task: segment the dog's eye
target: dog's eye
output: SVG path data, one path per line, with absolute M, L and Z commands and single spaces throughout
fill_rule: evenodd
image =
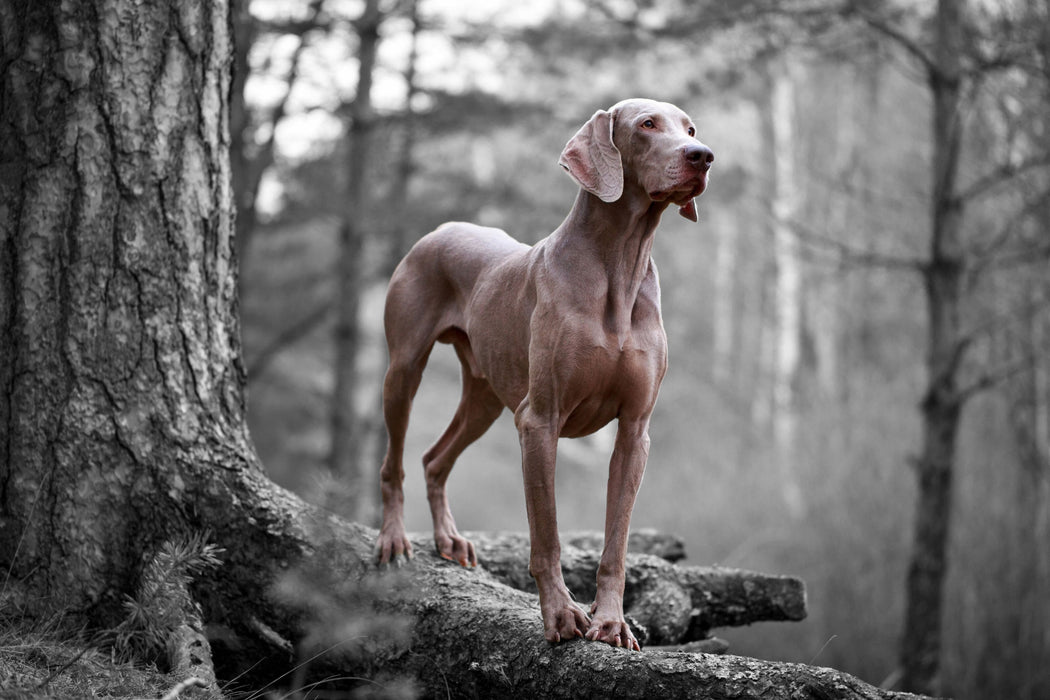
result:
M 649 129 L 654 129 L 656 125 L 655 126 L 655 122 L 651 119 L 646 119 L 642 124 L 643 127 Z
M 691 137 L 695 137 L 695 128 L 693 127 L 689 127 L 687 131 L 688 135 Z

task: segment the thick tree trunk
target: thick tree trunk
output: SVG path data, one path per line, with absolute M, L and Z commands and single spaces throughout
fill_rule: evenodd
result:
M 263 573 L 302 550 L 305 541 L 296 522 L 305 507 L 267 481 L 254 455 L 245 424 L 232 247 L 232 214 L 226 121 L 230 52 L 226 3 L 199 4 L 183 0 L 145 5 L 119 0 L 54 4 L 27 1 L 0 3 L 4 58 L 0 128 L 0 364 L 3 389 L 0 393 L 0 565 L 23 586 L 25 610 L 60 608 L 97 626 L 112 627 L 122 619 L 124 597 L 135 589 L 139 573 L 163 542 L 187 533 L 212 529 L 230 557 L 222 575 L 231 616 L 247 615 L 267 580 Z
M 962 131 L 960 54 L 962 49 L 962 27 L 959 2 L 939 0 L 936 24 L 935 65 L 931 71 L 933 160 L 932 205 L 930 257 L 923 270 L 927 307 L 927 387 L 921 404 L 922 444 L 916 465 L 919 489 L 911 561 L 908 572 L 904 636 L 901 647 L 902 687 L 918 692 L 938 692 L 940 684 L 939 676 L 944 588 L 952 507 L 952 478 L 956 460 L 957 438 L 963 399 L 958 387 L 958 372 L 966 346 L 961 317 L 963 261 L 962 239 L 963 203 L 957 196 L 955 187 Z

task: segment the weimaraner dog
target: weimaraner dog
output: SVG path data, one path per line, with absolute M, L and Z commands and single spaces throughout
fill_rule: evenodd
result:
M 463 389 L 460 403 L 449 427 L 422 459 L 439 555 L 465 566 L 477 565 L 474 545 L 458 533 L 444 488 L 455 459 L 494 422 L 505 406 L 513 410 L 520 441 L 531 546 L 529 570 L 538 588 L 545 638 L 552 643 L 580 636 L 635 650 L 641 649 L 623 615 L 625 557 L 629 522 L 649 451 L 648 427 L 666 365 L 667 349 L 656 269 L 650 257 L 656 226 L 667 205 L 676 204 L 684 217 L 697 221 L 693 198 L 705 190 L 714 153 L 695 137 L 695 126 L 684 112 L 671 104 L 632 98 L 596 113 L 566 144 L 559 162 L 581 187 L 570 214 L 554 232 L 533 247 L 515 241 L 501 230 L 464 223 L 446 223 L 417 242 L 393 273 L 386 300 L 385 326 L 390 362 L 384 385 L 384 413 L 390 441 L 381 471 L 383 520 L 375 551 L 381 564 L 412 553 L 403 525 L 403 448 L 411 405 L 434 342 L 452 343 L 462 365 Z M 616 418 L 618 427 L 609 469 L 604 548 L 597 573 L 597 594 L 589 613 L 574 602 L 561 574 L 554 487 L 557 439 L 589 435 Z

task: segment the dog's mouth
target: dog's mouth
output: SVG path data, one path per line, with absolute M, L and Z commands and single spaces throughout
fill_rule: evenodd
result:
M 649 193 L 650 200 L 657 202 L 668 201 L 677 205 L 681 206 L 704 192 L 708 183 L 707 172 L 700 172 L 667 190 L 656 190 Z
M 670 189 L 653 191 L 649 195 L 651 200 L 657 202 L 670 202 L 679 207 L 679 212 L 682 216 L 695 222 L 697 217 L 694 199 L 705 191 L 708 183 L 707 170 L 696 174 L 684 182 Z

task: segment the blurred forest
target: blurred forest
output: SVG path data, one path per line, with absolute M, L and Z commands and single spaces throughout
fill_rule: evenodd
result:
M 716 157 L 711 186 L 698 202 L 699 225 L 667 214 L 654 243 L 672 360 L 652 424 L 652 451 L 632 524 L 683 535 L 691 561 L 796 575 L 807 581 L 811 617 L 802 623 L 726 631 L 734 653 L 837 667 L 873 683 L 893 684 L 898 676 L 920 483 L 929 485 L 929 432 L 955 446 L 944 486 L 950 497 L 937 690 L 957 698 L 1050 698 L 1050 231 L 1050 0 L 986 2 L 687 2 L 683 0 L 563 0 L 468 3 L 443 0 L 239 0 L 235 21 L 239 69 L 231 121 L 241 267 L 241 305 L 252 431 L 261 458 L 276 481 L 366 522 L 375 521 L 383 446 L 379 392 L 385 361 L 381 308 L 387 278 L 406 247 L 444 221 L 460 219 L 501 227 L 531 243 L 555 228 L 571 207 L 577 187 L 556 165 L 562 146 L 593 111 L 634 95 L 672 101 L 690 113 Z M 517 440 L 509 411 L 461 459 L 448 485 L 460 530 L 527 530 Z M 601 529 L 611 432 L 604 431 L 559 447 L 558 495 L 561 529 Z M 459 365 L 448 346 L 436 347 L 415 404 L 406 461 L 415 464 L 448 422 L 459 398 Z M 430 530 L 422 474 L 409 472 L 406 482 L 408 528 Z M 941 317 L 931 307 L 945 278 L 951 294 Z M 950 420 L 937 429 L 938 407 Z

